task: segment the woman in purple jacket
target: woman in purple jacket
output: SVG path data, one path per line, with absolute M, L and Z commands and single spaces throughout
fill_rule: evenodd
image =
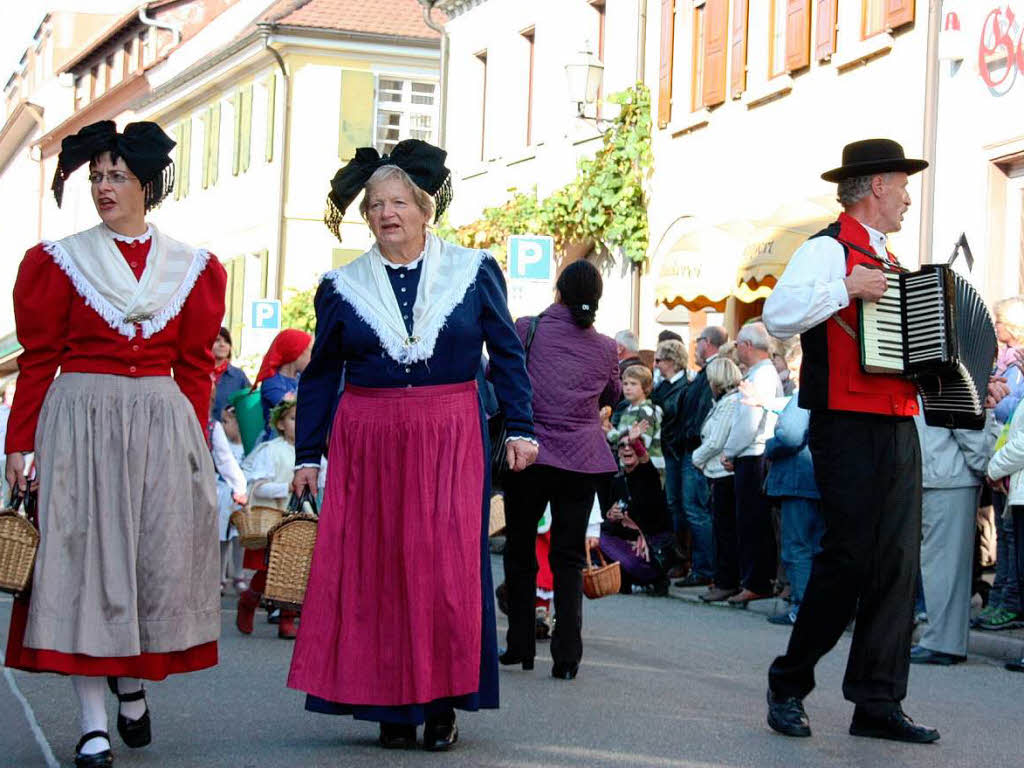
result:
M 540 444 L 536 464 L 507 478 L 505 494 L 507 528 L 504 564 L 509 603 L 507 649 L 499 658 L 503 665 L 521 664 L 524 670 L 532 669 L 535 653 L 536 527 L 548 503 L 552 512 L 550 563 L 554 578 L 555 629 L 551 640 L 552 676 L 561 679 L 574 679 L 582 654 L 582 576 L 585 557 L 585 535 L 598 481 L 604 482 L 617 468 L 600 426 L 599 408 L 619 401 L 621 389 L 615 341 L 592 328 L 603 286 L 599 271 L 590 263 L 582 260 L 571 263 L 558 278 L 555 302 L 541 313 L 529 353 L 528 372 L 533 391 L 535 433 Z M 531 318 L 521 318 L 516 325 L 521 339 L 525 340 Z

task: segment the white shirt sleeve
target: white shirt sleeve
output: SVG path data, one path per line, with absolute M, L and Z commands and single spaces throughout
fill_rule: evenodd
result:
M 786 339 L 814 327 L 848 305 L 850 301 L 845 286 L 846 261 L 844 249 L 838 241 L 831 237 L 821 236 L 807 241 L 793 254 L 782 276 L 764 304 L 762 319 L 771 335 L 780 339 Z
M 244 494 L 246 490 L 246 479 L 230 446 L 223 428 L 220 422 L 214 422 L 211 442 L 214 465 L 219 473 L 224 479 L 234 494 Z

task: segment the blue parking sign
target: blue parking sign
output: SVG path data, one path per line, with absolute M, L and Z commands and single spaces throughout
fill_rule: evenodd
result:
M 553 238 L 549 236 L 509 236 L 507 255 L 509 279 L 548 281 L 552 280 L 553 262 Z
M 277 300 L 262 299 L 264 300 L 254 300 L 251 304 L 250 325 L 251 329 L 278 330 L 281 326 L 281 302 Z

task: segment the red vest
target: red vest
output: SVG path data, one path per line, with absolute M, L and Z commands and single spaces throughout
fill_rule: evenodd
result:
M 856 333 L 860 332 L 859 301 L 851 300 L 848 306 L 802 335 L 803 358 L 799 396 L 801 407 L 811 410 L 829 410 L 858 412 L 900 417 L 914 416 L 918 411 L 916 386 L 908 379 L 898 376 L 864 373 L 860 365 L 860 343 L 837 321 L 837 317 Z M 846 275 L 858 264 L 876 267 L 902 269 L 893 255 L 888 252 L 889 264 L 883 264 L 874 254 L 867 230 L 855 219 L 843 213 L 829 228 L 814 236 L 830 236 L 843 246 L 846 256 Z

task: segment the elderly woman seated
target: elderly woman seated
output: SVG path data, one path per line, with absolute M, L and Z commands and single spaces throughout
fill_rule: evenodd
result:
M 618 561 L 622 570 L 624 587 L 631 584 L 649 586 L 654 595 L 667 595 L 669 582 L 666 572 L 676 559 L 675 540 L 658 472 L 652 464 L 641 436 L 648 425 L 642 421 L 630 427 L 629 433 L 618 440 L 617 449 L 621 470 L 613 480 L 611 497 L 614 501 L 605 513 L 598 545 L 607 558 Z

